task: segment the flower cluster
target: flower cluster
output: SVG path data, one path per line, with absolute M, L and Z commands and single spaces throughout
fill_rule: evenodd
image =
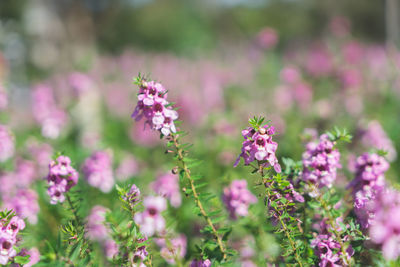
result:
M 143 117 L 145 117 L 145 124 L 147 124 L 154 130 L 159 130 L 164 136 L 168 136 L 171 132 L 174 133 L 176 132 L 176 128 L 174 122 L 178 117 L 178 113 L 170 107 L 170 104 L 167 100 L 167 90 L 159 83 L 152 81 L 147 82 L 143 80 L 140 85 L 138 96 L 138 102 L 136 107 L 132 115 L 136 120 L 140 120 Z
M 331 235 L 325 234 L 320 234 L 311 242 L 311 246 L 313 247 L 316 254 L 319 259 L 319 267 L 332 266 L 346 266 L 341 256 L 342 255 L 341 246 Z M 346 256 L 347 261 L 349 261 L 354 252 L 350 246 L 346 251 Z
M 242 151 L 236 161 L 234 165 L 235 167 L 239 164 L 241 156 L 244 160 L 245 165 L 248 165 L 255 160 L 262 162 L 264 166 L 270 166 L 274 167 L 275 171 L 279 173 L 281 170 L 280 164 L 279 164 L 275 154 L 278 144 L 272 140 L 272 136 L 274 135 L 275 131 L 274 127 L 266 125 L 259 128 L 258 131 L 252 127 L 249 127 L 241 132 L 244 139 L 242 146 Z
M 311 142 L 306 145 L 306 151 L 302 154 L 303 167 L 303 171 L 302 180 L 310 184 L 314 184 L 319 188 L 326 187 L 330 188 L 335 180 L 336 179 L 337 169 L 341 167 L 340 162 L 340 152 L 334 148 L 334 143 L 329 138 L 327 134 L 324 134 L 319 137 L 319 142 Z
M 13 137 L 7 127 L 3 125 L 0 125 L 0 162 L 4 162 L 10 158 L 14 155 L 15 148 L 14 141 Z
M 382 157 L 376 154 L 365 153 L 357 158 L 355 167 L 356 171 L 355 177 L 349 186 L 352 190 L 354 201 L 354 210 L 359 222 L 363 228 L 368 228 L 373 218 L 372 203 L 378 194 L 384 190 L 385 186 L 385 180 L 384 173 L 388 170 L 389 166 L 388 162 Z
M 249 204 L 257 202 L 257 198 L 247 189 L 247 180 L 234 180 L 229 187 L 224 188 L 223 197 L 222 197 L 226 207 L 229 212 L 232 219 L 236 219 L 239 216 L 247 216 L 248 212 Z
M 369 229 L 370 238 L 372 242 L 381 246 L 384 257 L 389 260 L 394 260 L 400 256 L 400 227 L 399 223 L 400 215 L 400 192 L 392 189 L 388 189 L 381 192 L 374 201 L 375 205 L 375 213 Z
M 134 217 L 134 221 L 140 226 L 141 233 L 148 237 L 161 232 L 165 229 L 165 220 L 161 214 L 167 207 L 166 201 L 163 197 L 159 196 L 153 197 L 155 196 L 149 196 L 143 199 L 143 203 L 145 210 L 140 213 L 136 213 Z
M 179 189 L 179 179 L 177 175 L 171 173 L 167 173 L 158 177 L 156 181 L 151 184 L 152 189 L 158 194 L 168 199 L 173 207 L 178 208 L 181 204 L 181 197 Z
M 341 245 L 337 240 L 337 238 L 342 238 L 343 242 L 348 241 L 349 237 L 347 236 L 343 237 L 337 237 L 331 232 L 337 231 L 335 232 L 340 232 L 344 229 L 338 224 L 343 222 L 342 217 L 338 217 L 335 222 L 335 229 L 332 229 L 331 225 L 327 224 L 327 220 L 326 217 L 313 226 L 319 232 L 311 242 L 311 247 L 313 247 L 316 255 L 319 259 L 319 267 L 332 266 L 347 266 L 343 261 L 342 253 L 343 253 Z M 349 262 L 354 253 L 354 251 L 351 245 L 349 245 L 346 250 L 345 258 L 347 263 Z
M 79 174 L 71 165 L 71 161 L 69 157 L 65 156 L 60 156 L 55 160 L 51 161 L 49 165 L 49 173 L 47 177 L 48 185 L 49 185 L 48 192 L 50 199 L 50 204 L 57 204 L 57 202 L 64 202 L 65 198 L 64 194 L 70 190 L 74 186 L 78 183 Z
M 0 264 L 5 265 L 8 263 L 9 259 L 17 255 L 16 251 L 14 248 L 18 241 L 17 236 L 18 233 L 25 228 L 25 224 L 23 220 L 17 216 L 13 216 L 10 221 L 4 220 L 0 221 Z
M 60 109 L 56 104 L 54 97 L 52 88 L 43 84 L 41 84 L 36 86 L 33 90 L 32 101 L 32 109 L 35 120 L 41 125 L 42 129 L 42 136 L 50 138 L 56 138 L 60 135 L 61 129 L 65 124 L 67 120 L 67 116 L 64 110 Z
M 114 180 L 112 168 L 112 161 L 111 157 L 108 152 L 102 151 L 98 151 L 93 153 L 90 157 L 86 159 L 83 165 L 82 170 L 89 184 L 94 187 L 98 188 L 105 193 L 110 192 L 114 184 Z

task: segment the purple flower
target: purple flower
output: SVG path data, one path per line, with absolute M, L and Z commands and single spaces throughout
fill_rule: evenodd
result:
M 329 139 L 328 135 L 324 134 L 319 137 L 319 142 L 311 142 L 307 144 L 306 149 L 302 156 L 303 160 L 303 173 L 302 177 L 303 181 L 314 185 L 318 188 L 326 187 L 330 188 L 335 180 L 336 179 L 337 169 L 341 167 L 340 162 L 340 154 L 338 150 L 334 148 L 334 143 Z M 309 192 L 310 196 L 315 196 L 315 192 Z
M 114 184 L 114 180 L 112 168 L 112 161 L 111 157 L 108 152 L 102 151 L 94 152 L 90 157 L 86 159 L 83 165 L 82 169 L 86 179 L 91 186 L 99 188 L 104 193 L 110 192 Z
M 178 113 L 170 107 L 168 101 L 166 100 L 167 96 L 167 92 L 165 88 L 159 83 L 152 81 L 149 82 L 143 82 L 140 87 L 138 97 L 138 102 L 136 107 L 132 115 L 136 120 L 140 120 L 143 117 L 145 117 L 145 124 L 147 124 L 154 130 L 159 130 L 164 136 L 168 136 L 171 132 L 174 133 L 176 132 L 176 128 L 174 122 L 178 117 Z
M 146 236 L 153 236 L 154 234 L 162 232 L 165 228 L 165 220 L 161 214 L 161 212 L 167 208 L 166 204 L 166 200 L 162 197 L 158 196 L 157 197 L 151 196 L 147 196 L 149 197 L 144 198 L 143 203 L 145 210 L 140 213 L 136 213 L 134 217 L 134 221 L 140 226 L 140 231 Z
M 388 153 L 387 157 L 390 161 L 394 161 L 397 157 L 397 153 L 394 145 L 385 132 L 381 125 L 378 121 L 371 121 L 363 132 L 362 137 L 362 143 L 366 146 L 384 150 Z
M 260 31 L 257 36 L 256 40 L 258 45 L 262 48 L 268 50 L 266 49 L 271 49 L 276 46 L 277 43 L 279 38 L 277 32 L 272 28 L 266 27 Z
M 97 205 L 92 208 L 90 213 L 88 217 L 87 218 L 87 231 L 88 237 L 92 240 L 103 241 L 107 239 L 108 237 L 109 232 L 105 225 L 104 226 L 105 216 L 107 210 L 105 207 Z
M 118 245 L 114 240 L 110 239 L 109 239 L 104 242 L 104 251 L 107 258 L 111 259 L 116 255 L 118 254 Z
M 50 144 L 44 143 L 39 143 L 35 141 L 29 139 L 28 144 L 28 149 L 31 156 L 34 160 L 39 170 L 40 175 L 46 171 L 47 171 L 48 163 L 50 160 L 51 162 L 51 157 L 53 154 L 53 149 Z
M 381 246 L 384 257 L 388 260 L 392 260 L 397 259 L 400 255 L 400 227 L 399 223 L 400 217 L 400 194 L 398 191 L 391 189 L 387 189 L 378 194 L 374 202 L 374 216 L 370 224 L 369 232 L 372 242 Z
M 48 192 L 51 200 L 50 201 L 51 204 L 56 204 L 59 202 L 64 202 L 65 198 L 64 193 L 68 192 L 71 188 L 77 184 L 78 180 L 79 174 L 71 165 L 71 161 L 69 157 L 65 156 L 60 156 L 55 160 L 51 161 L 49 165 L 49 173 L 47 177 L 48 185 L 49 185 Z
M 335 266 L 340 267 L 345 265 L 341 256 L 342 255 L 341 246 L 330 234 L 319 234 L 311 243 L 311 247 L 313 247 L 316 254 L 320 261 L 318 266 L 322 267 Z M 346 254 L 345 256 L 347 261 L 349 261 L 354 252 L 350 245 L 346 250 Z
M 5 265 L 8 263 L 9 259 L 15 256 L 16 256 L 16 252 L 13 245 L 14 245 L 14 242 L 7 236 L 0 236 L 0 264 Z
M 67 116 L 65 112 L 57 106 L 54 97 L 52 88 L 43 84 L 41 84 L 36 86 L 33 90 L 32 97 L 32 109 L 35 120 L 41 125 L 42 129 L 42 134 L 44 137 L 53 138 L 53 139 L 58 137 L 67 120 Z
M 373 203 L 377 195 L 385 189 L 385 179 L 384 174 L 390 166 L 384 158 L 376 154 L 365 153 L 357 158 L 355 166 L 356 172 L 355 177 L 349 186 L 352 190 L 354 201 L 354 210 L 359 222 L 363 228 L 368 228 L 373 218 Z
M 230 214 L 231 219 L 235 219 L 239 216 L 247 216 L 248 212 L 249 204 L 257 202 L 257 198 L 247 189 L 247 180 L 234 180 L 229 187 L 224 188 L 223 201 Z
M 126 196 L 125 200 L 129 202 L 131 205 L 135 205 L 140 199 L 140 195 L 141 193 L 138 187 L 134 184 L 133 183 L 129 191 Z
M 262 163 L 265 166 L 273 166 L 276 172 L 281 172 L 281 168 L 276 157 L 275 153 L 278 145 L 276 142 L 272 141 L 272 137 L 275 132 L 274 127 L 272 126 L 265 125 L 257 131 L 254 128 L 250 127 L 242 131 L 242 135 L 245 140 L 243 141 L 242 146 L 242 151 L 236 161 L 234 165 L 235 167 L 239 164 L 241 156 L 244 160 L 245 165 L 248 165 L 255 160 L 260 161 L 266 161 Z
M 124 181 L 138 174 L 139 172 L 139 165 L 137 161 L 134 156 L 130 155 L 128 155 L 122 160 L 120 164 L 116 170 L 116 178 L 120 181 Z
M 209 259 L 204 260 L 200 259 L 196 259 L 192 261 L 189 267 L 210 267 L 212 263 Z
M 15 195 L 3 195 L 3 204 L 6 209 L 13 209 L 16 214 L 22 218 L 26 218 L 32 224 L 37 224 L 37 215 L 39 211 L 38 196 L 36 192 L 30 189 L 18 189 Z
M 4 162 L 10 158 L 14 155 L 15 148 L 14 143 L 14 139 L 11 133 L 7 128 L 6 126 L 0 124 L 0 162 Z
M 178 176 L 171 173 L 167 173 L 158 177 L 156 181 L 151 184 L 152 189 L 158 194 L 168 199 L 173 207 L 178 208 L 181 204 L 181 197 L 179 189 L 180 189 L 179 184 L 179 180 Z
M 19 239 L 16 237 L 19 231 L 24 229 L 25 225 L 24 221 L 17 216 L 13 216 L 9 222 L 4 221 L 0 222 L 1 227 L 0 230 L 0 264 L 5 265 L 7 264 L 10 258 L 16 256 L 16 251 L 14 247 Z

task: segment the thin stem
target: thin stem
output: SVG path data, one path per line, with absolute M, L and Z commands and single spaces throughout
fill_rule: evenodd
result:
M 300 257 L 297 252 L 297 249 L 295 243 L 292 238 L 290 234 L 290 230 L 287 227 L 284 221 L 281 217 L 278 211 L 276 214 L 284 232 L 294 253 L 295 259 L 300 267 L 304 266 L 303 265 L 301 261 Z M 272 184 L 268 184 L 266 179 L 263 177 L 265 177 L 264 172 L 264 167 L 259 162 L 258 171 L 261 176 L 263 180 L 263 183 L 266 188 L 266 193 L 269 200 L 271 198 L 271 194 L 269 190 L 268 190 L 271 185 Z
M 75 220 L 76 226 L 80 226 L 82 225 L 81 222 L 79 215 L 78 216 L 77 211 L 72 202 L 68 194 L 66 194 L 66 198 L 72 212 Z
M 210 218 L 206 212 L 201 201 L 200 200 L 194 182 L 194 180 L 192 179 L 190 171 L 186 163 L 185 163 L 183 154 L 184 152 L 180 145 L 178 141 L 178 135 L 173 135 L 173 142 L 176 149 L 176 152 L 178 156 L 178 159 L 181 163 L 181 168 L 184 172 L 184 176 L 188 179 L 195 201 L 196 206 L 198 207 L 202 215 L 205 219 L 208 225 L 211 229 L 213 234 L 217 241 L 220 250 L 223 256 L 223 259 L 226 260 L 227 256 L 225 248 L 223 244 L 223 242 Z
M 321 205 L 325 212 L 328 218 L 328 221 L 331 227 L 332 232 L 335 234 L 336 238 L 339 243 L 341 247 L 341 257 L 343 261 L 343 263 L 347 265 L 347 266 L 351 266 L 351 261 L 348 261 L 346 257 L 347 253 L 343 242 L 341 238 L 341 234 L 336 230 L 337 225 L 336 225 L 335 221 L 332 217 L 330 211 L 331 210 L 328 206 L 327 204 L 322 197 L 321 194 L 318 194 L 317 199 L 321 204 Z
M 76 226 L 77 227 L 82 228 L 79 230 L 83 232 L 82 239 L 83 244 L 86 244 L 87 246 L 85 250 L 86 251 L 82 251 L 81 249 L 81 256 L 82 258 L 86 256 L 90 258 L 91 257 L 90 253 L 91 251 L 90 244 L 85 234 L 85 228 L 84 224 L 81 220 L 73 203 L 69 195 L 67 194 L 66 193 L 66 198 L 74 217 L 74 219 Z

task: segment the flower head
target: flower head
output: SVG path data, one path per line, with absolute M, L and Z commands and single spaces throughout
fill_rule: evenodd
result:
M 272 137 L 275 132 L 274 126 L 265 125 L 257 130 L 253 127 L 249 127 L 243 130 L 242 133 L 244 140 L 242 144 L 242 151 L 234 164 L 235 168 L 239 163 L 241 156 L 244 160 L 245 165 L 248 165 L 255 160 L 259 161 L 265 166 L 270 166 L 274 167 L 275 171 L 279 173 L 281 170 L 280 164 L 279 164 L 275 154 L 278 144 L 272 140 Z
M 336 179 L 337 169 L 341 167 L 340 162 L 340 154 L 338 150 L 334 148 L 334 142 L 332 142 L 326 134 L 320 135 L 319 142 L 311 142 L 307 144 L 306 149 L 302 156 L 303 160 L 303 172 L 302 179 L 306 182 L 314 185 L 318 188 L 326 187 L 330 188 L 335 180 Z
M 156 197 L 152 196 L 147 196 L 149 197 L 144 198 L 143 203 L 145 210 L 140 213 L 136 213 L 134 217 L 134 221 L 140 226 L 140 230 L 144 235 L 149 236 L 153 236 L 154 234 L 162 232 L 165 228 L 165 220 L 161 214 L 167 207 L 166 201 L 163 197 L 157 196 Z
M 99 188 L 104 193 L 110 192 L 114 184 L 114 180 L 112 168 L 112 159 L 110 155 L 105 151 L 98 151 L 93 153 L 90 157 L 86 159 L 83 165 L 82 169 L 86 179 L 91 186 Z
M 52 204 L 56 204 L 59 202 L 64 202 L 65 198 L 64 193 L 68 192 L 71 188 L 77 184 L 78 180 L 79 174 L 71 165 L 71 161 L 69 157 L 65 156 L 60 156 L 55 160 L 51 161 L 49 165 L 49 173 L 47 177 L 48 185 L 49 185 L 48 192 L 51 200 L 50 203 Z
M 171 108 L 169 102 L 165 99 L 167 99 L 167 90 L 159 83 L 152 81 L 147 82 L 143 80 L 140 84 L 140 87 L 138 97 L 138 102 L 136 107 L 132 115 L 136 120 L 140 120 L 143 116 L 145 119 L 145 124 L 148 124 L 153 130 L 157 130 L 161 132 L 164 136 L 168 136 L 171 133 L 175 133 L 176 129 L 174 121 L 178 118 L 178 113 Z
M 247 216 L 248 212 L 248 208 L 251 203 L 256 203 L 257 199 L 247 188 L 247 180 L 234 180 L 229 187 L 224 188 L 223 201 L 230 214 L 231 219 L 235 219 L 239 216 Z

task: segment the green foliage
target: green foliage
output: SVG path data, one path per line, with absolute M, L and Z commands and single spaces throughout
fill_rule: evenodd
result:
M 333 131 L 327 131 L 326 133 L 333 142 L 340 141 L 349 142 L 347 143 L 351 142 L 352 138 L 352 135 L 349 134 L 346 129 L 343 129 L 341 130 L 335 126 Z

